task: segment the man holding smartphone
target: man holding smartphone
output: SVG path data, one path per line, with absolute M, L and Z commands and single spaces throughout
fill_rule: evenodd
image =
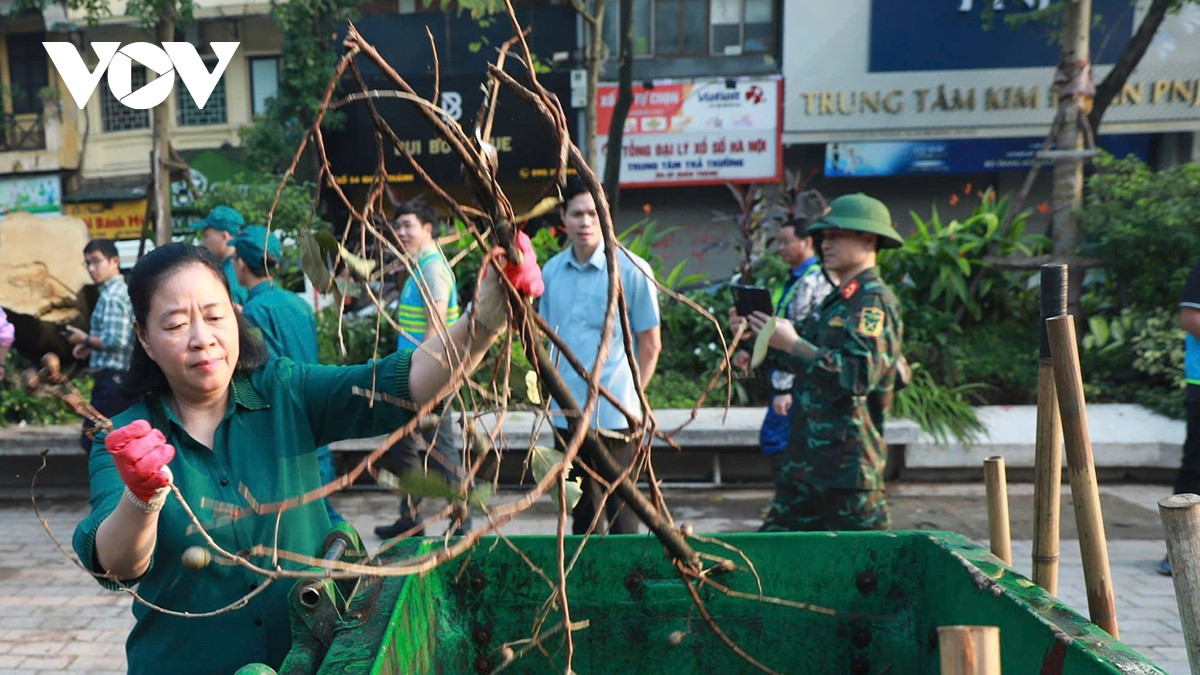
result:
M 780 257 L 792 270 L 784 287 L 776 291 L 772 300 L 775 315 L 788 321 L 797 328 L 829 294 L 834 288 L 819 264 L 812 236 L 808 233 L 809 219 L 802 216 L 785 221 L 780 227 L 776 239 Z M 770 459 L 773 477 L 778 477 L 787 445 L 793 407 L 793 373 L 780 368 L 771 369 L 770 376 L 773 394 L 760 430 L 760 446 L 762 453 Z M 734 359 L 735 365 L 745 370 L 749 368 L 750 355 L 744 350 L 739 350 Z
M 74 326 L 66 326 L 63 336 L 73 346 L 72 355 L 79 360 L 87 359 L 94 382 L 89 403 L 101 414 L 110 418 L 128 408 L 132 402 L 120 390 L 121 378 L 129 369 L 133 348 L 133 312 L 126 285 L 120 271 L 119 256 L 115 243 L 107 239 L 93 239 L 84 247 L 84 260 L 88 273 L 99 290 L 99 296 L 90 316 L 90 329 L 87 333 Z M 90 452 L 93 443 L 85 434 L 79 438 L 85 453 Z M 92 425 L 85 419 L 84 432 Z
M 874 530 L 891 528 L 883 477 L 887 451 L 883 438 L 884 417 L 890 407 L 900 359 L 903 328 L 899 302 L 874 268 L 879 249 L 901 247 L 904 241 L 892 226 L 891 215 L 884 203 L 860 193 L 840 197 L 832 202 L 828 213 L 808 228 L 819 240 L 825 266 L 840 281 L 837 290 L 826 297 L 797 332 L 789 322 L 777 321 L 770 337 L 771 357 L 778 367 L 796 373 L 793 391 L 797 414 L 793 416 L 788 445 L 776 486 L 776 496 L 761 531 L 818 530 Z M 753 331 L 762 331 L 770 317 L 758 311 L 748 318 Z

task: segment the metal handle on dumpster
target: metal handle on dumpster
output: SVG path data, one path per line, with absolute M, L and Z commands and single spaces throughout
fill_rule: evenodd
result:
M 305 607 L 311 609 L 319 604 L 325 584 L 325 580 L 314 580 L 303 585 L 298 592 L 298 600 Z M 343 537 L 334 537 L 327 547 L 322 559 L 322 568 L 328 570 L 332 567 L 329 563 L 338 561 L 344 557 L 348 549 L 348 542 Z

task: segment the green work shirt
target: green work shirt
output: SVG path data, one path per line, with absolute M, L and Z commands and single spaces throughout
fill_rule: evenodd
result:
M 233 255 L 224 258 L 223 269 L 230 286 L 231 297 L 233 302 L 238 305 L 242 305 L 246 302 L 248 293 L 246 288 L 239 283 L 233 264 Z
M 352 387 L 371 389 L 374 380 L 380 391 L 408 401 L 408 374 L 412 350 L 402 350 L 373 363 L 353 366 L 300 365 L 288 359 L 274 359 L 247 375 L 235 375 L 227 412 L 215 431 L 212 450 L 190 437 L 160 394 L 151 394 L 112 421 L 116 429 L 143 418 L 164 433 L 177 452 L 169 465 L 177 487 L 213 539 L 228 552 L 245 552 L 256 545 L 271 546 L 277 534 L 280 550 L 316 557 L 332 525 L 322 499 L 284 511 L 278 523 L 274 514 L 254 515 L 231 521 L 222 506 L 247 507 L 242 486 L 261 505 L 295 497 L 321 486 L 315 447 L 339 440 L 391 432 L 411 418 L 412 411 L 352 394 Z M 259 589 L 244 607 L 205 618 L 178 618 L 133 602 L 136 623 L 126 643 L 129 673 L 231 673 L 247 663 L 261 662 L 278 669 L 291 645 L 288 595 L 296 580 L 280 579 L 261 589 L 266 579 L 242 567 L 215 560 L 200 570 L 184 568 L 180 557 L 188 547 L 205 545 L 178 501 L 169 495 L 158 521 L 157 542 L 149 570 L 139 579 L 129 581 L 145 599 L 165 609 L 196 614 L 218 610 Z M 95 550 L 96 530 L 122 499 L 124 485 L 99 433 L 89 456 L 92 512 L 76 527 L 73 546 L 84 566 L 101 573 Z M 248 558 L 260 567 L 271 568 L 270 556 Z M 305 566 L 281 558 L 279 564 L 286 569 L 301 569 Z M 119 585 L 102 579 L 103 586 L 117 591 Z
M 793 385 L 794 404 L 800 414 L 793 414 L 784 470 L 791 478 L 826 487 L 871 490 L 883 489 L 887 449 L 883 439 L 884 416 L 890 407 L 903 333 L 902 317 L 898 301 L 873 267 L 858 274 L 826 297 L 801 326 L 800 335 L 818 348 L 812 362 L 772 349 L 772 356 L 780 367 L 796 374 Z
M 263 340 L 274 356 L 287 357 L 299 363 L 318 363 L 318 352 L 315 316 L 312 308 L 294 293 L 281 289 L 271 279 L 255 285 L 248 293 L 242 312 L 251 325 L 260 330 Z

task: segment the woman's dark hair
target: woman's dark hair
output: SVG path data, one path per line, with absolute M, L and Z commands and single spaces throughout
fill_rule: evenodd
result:
M 132 269 L 128 284 L 128 291 L 136 324 L 145 329 L 152 298 L 165 281 L 185 266 L 200 265 L 208 269 L 220 282 L 226 293 L 230 294 L 229 282 L 217 258 L 205 248 L 183 243 L 172 243 L 157 248 L 139 260 Z M 135 339 L 130 369 L 121 386 L 122 391 L 128 398 L 136 399 L 149 392 L 168 392 L 169 385 L 162 370 L 146 353 L 139 340 Z M 239 337 L 240 354 L 234 372 L 248 372 L 260 366 L 268 360 L 269 352 L 239 311 L 235 313 Z

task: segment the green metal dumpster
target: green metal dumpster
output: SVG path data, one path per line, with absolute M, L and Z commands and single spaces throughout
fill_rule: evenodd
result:
M 1160 669 L 1040 589 L 966 537 L 945 532 L 872 532 L 856 533 L 726 534 L 712 542 L 694 541 L 697 551 L 736 562 L 733 571 L 713 571 L 712 579 L 737 594 L 694 583 L 717 627 L 748 655 L 774 671 L 789 673 L 935 673 L 939 671 L 937 627 L 948 625 L 998 625 L 1004 673 L 1162 673 Z M 557 542 L 553 536 L 515 536 L 508 539 L 520 552 L 493 538 L 484 538 L 475 550 L 424 575 L 371 579 L 360 585 L 343 608 L 320 602 L 293 593 L 293 648 L 280 671 L 290 673 L 485 673 L 503 670 L 519 673 L 563 673 L 567 664 L 561 606 L 545 612 L 555 579 Z M 580 673 L 733 673 L 758 671 L 712 631 L 658 541 L 648 535 L 590 538 L 568 578 L 571 622 L 587 624 L 573 632 L 573 669 Z M 442 544 L 438 538 L 406 542 L 397 556 L 425 552 Z M 578 536 L 565 538 L 568 563 L 582 541 Z M 801 608 L 804 602 L 830 611 Z

